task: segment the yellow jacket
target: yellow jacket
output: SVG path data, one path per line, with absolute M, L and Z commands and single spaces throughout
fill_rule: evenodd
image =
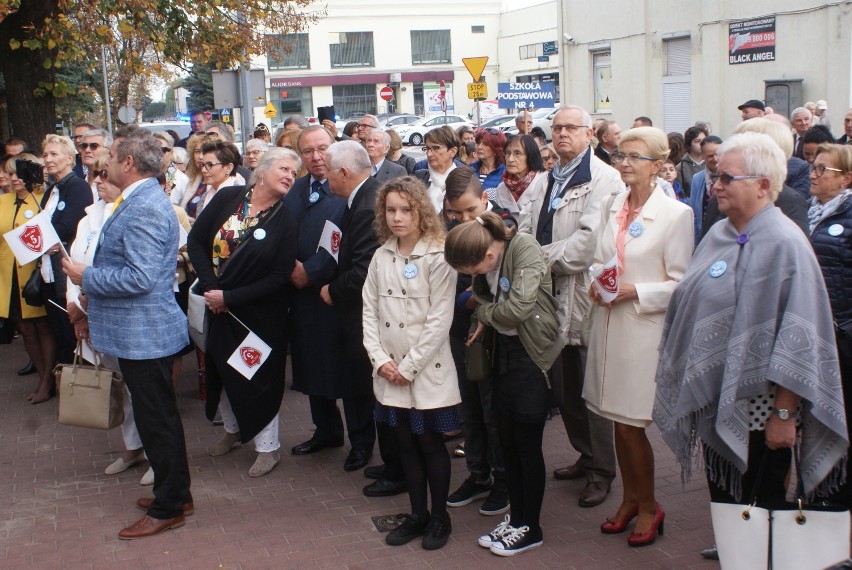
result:
M 22 315 L 24 319 L 42 317 L 46 315 L 44 307 L 34 307 L 26 303 L 21 296 L 21 291 L 36 267 L 37 260 L 21 267 L 17 262 L 5 239 L 0 238 L 0 317 L 7 318 L 9 314 L 12 282 L 12 270 L 16 271 L 18 288 L 14 293 L 19 296 Z M 13 192 L 0 195 L 0 234 L 4 234 L 25 223 L 39 212 L 38 203 L 41 199 L 43 193 L 39 192 L 28 196 L 15 214 L 17 194 Z M 26 212 L 31 212 L 29 218 Z

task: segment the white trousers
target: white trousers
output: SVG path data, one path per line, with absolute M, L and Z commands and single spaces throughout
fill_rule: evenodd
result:
M 254 437 L 255 449 L 258 452 L 270 452 L 278 450 L 280 446 L 279 437 L 279 413 Z M 218 409 L 221 415 L 224 425 L 225 431 L 231 435 L 240 431 L 237 421 L 228 398 L 226 392 L 222 390 Z

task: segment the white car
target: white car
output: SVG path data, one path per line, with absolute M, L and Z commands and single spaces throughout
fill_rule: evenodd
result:
M 531 112 L 533 123 L 533 127 L 537 126 L 542 128 L 545 134 L 547 141 L 551 141 L 552 137 L 551 126 L 553 118 L 558 109 L 551 107 L 549 108 L 544 108 L 536 109 Z M 507 135 L 517 135 L 519 131 L 512 123 L 512 128 L 504 131 Z M 517 114 L 513 115 L 513 119 Z
M 510 130 L 515 129 L 515 115 L 500 115 L 502 116 L 493 117 L 483 123 L 475 128 L 496 128 L 506 133 Z
M 425 135 L 430 131 L 445 125 L 449 126 L 456 131 L 463 126 L 476 127 L 473 123 L 465 117 L 458 115 L 439 115 L 421 119 L 411 124 L 399 126 L 394 128 L 402 140 L 404 144 L 408 144 L 418 146 L 423 143 Z

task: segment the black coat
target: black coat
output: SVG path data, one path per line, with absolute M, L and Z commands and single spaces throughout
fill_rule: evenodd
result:
M 604 150 L 600 143 L 594 150 L 594 155 L 602 161 L 608 165 L 611 165 L 611 161 L 610 154 Z
M 832 311 L 835 321 L 842 326 L 852 324 L 852 199 L 847 198 L 837 211 L 820 222 L 809 236 L 819 262 L 829 296 Z
M 199 293 L 221 288 L 227 308 L 273 350 L 249 382 L 226 362 L 249 332 L 229 314 L 211 315 L 206 356 L 207 368 L 207 392 L 206 409 L 207 417 L 212 420 L 216 413 L 222 388 L 226 391 L 238 423 L 242 442 L 248 442 L 267 425 L 279 411 L 284 391 L 284 370 L 286 361 L 287 285 L 296 258 L 296 223 L 280 201 L 275 205 L 276 209 L 250 231 L 225 264 L 218 277 L 214 273 L 212 261 L 212 246 L 215 235 L 244 199 L 246 186 L 222 188 L 202 212 L 189 235 L 187 249 L 200 281 Z M 255 235 L 262 228 L 266 234 L 261 240 Z
M 335 196 L 324 186 L 317 201 L 310 203 L 311 175 L 297 179 L 283 201 L 284 206 L 297 222 L 297 258 L 302 264 L 312 283 L 304 289 L 289 285 L 290 310 L 289 315 L 289 337 L 294 389 L 306 394 L 333 399 L 348 397 L 352 384 L 350 370 L 345 358 L 340 358 L 344 345 L 344 333 L 340 311 L 337 307 L 327 305 L 320 297 L 320 290 L 337 274 L 337 262 L 325 249 L 317 247 L 327 220 L 340 227 L 347 206 L 345 201 Z
M 372 367 L 363 344 L 363 311 L 362 290 L 373 254 L 380 245 L 373 229 L 373 224 L 375 217 L 375 204 L 379 185 L 372 177 L 368 177 L 355 195 L 352 207 L 347 209 L 341 223 L 342 236 L 337 275 L 329 285 L 329 294 L 335 306 L 340 310 L 345 336 L 344 351 L 356 376 L 358 385 L 355 389 L 363 395 L 372 394 Z
M 808 202 L 797 192 L 788 186 L 784 186 L 779 194 L 775 204 L 789 218 L 808 236 Z M 727 216 L 719 211 L 717 198 L 715 196 L 709 200 L 703 216 L 701 239 L 705 236 L 712 225 L 721 220 Z

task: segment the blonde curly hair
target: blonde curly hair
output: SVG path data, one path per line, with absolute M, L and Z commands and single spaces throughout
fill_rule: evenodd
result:
M 421 238 L 436 243 L 443 243 L 445 236 L 444 222 L 435 210 L 426 187 L 422 181 L 413 176 L 405 176 L 390 180 L 381 187 L 378 193 L 375 209 L 374 231 L 382 244 L 394 236 L 387 223 L 386 212 L 387 194 L 392 193 L 398 193 L 405 198 L 417 214 Z

